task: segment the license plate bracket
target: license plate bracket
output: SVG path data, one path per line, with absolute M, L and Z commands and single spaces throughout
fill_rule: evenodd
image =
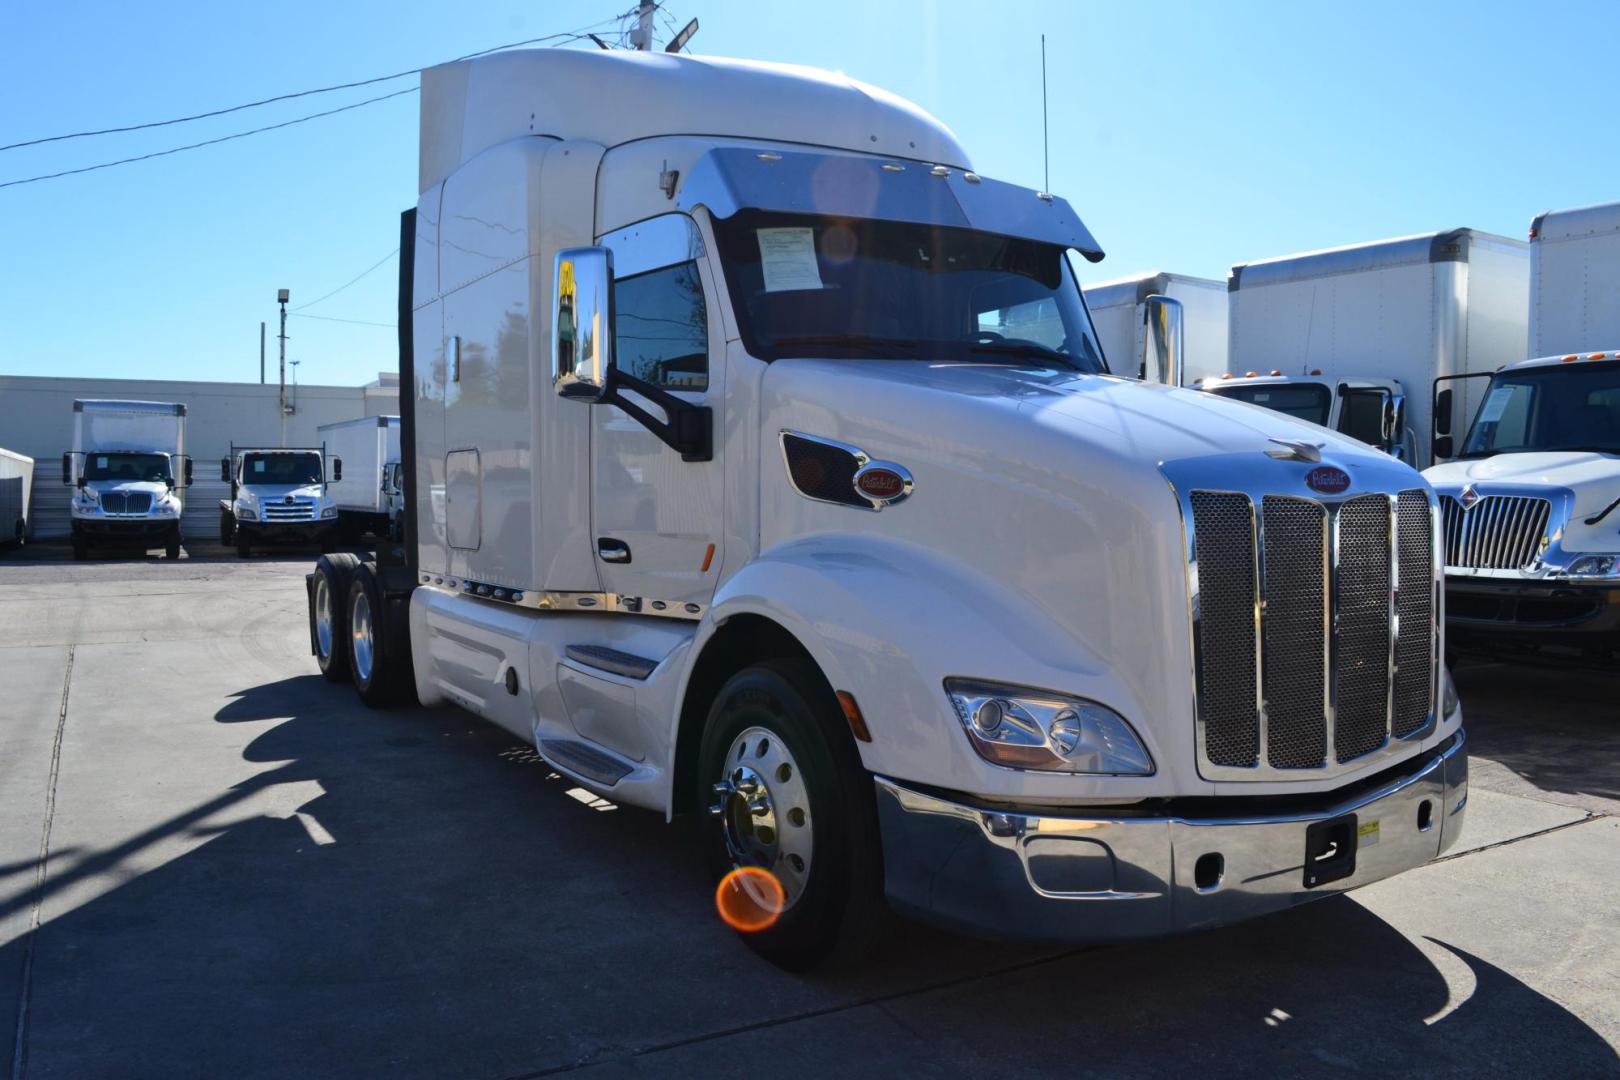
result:
M 1359 840 L 1357 815 L 1353 813 L 1311 824 L 1306 831 L 1306 844 L 1303 883 L 1306 888 L 1314 888 L 1350 877 L 1354 874 Z

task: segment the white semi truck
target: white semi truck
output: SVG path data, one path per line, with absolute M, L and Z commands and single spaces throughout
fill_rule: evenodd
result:
M 1475 379 L 1444 379 L 1434 384 L 1435 460 L 1451 458 L 1425 472 L 1440 497 L 1445 519 L 1447 619 L 1454 648 L 1496 656 L 1591 665 L 1612 670 L 1620 648 L 1620 351 L 1620 203 L 1542 214 L 1530 226 L 1531 284 L 1528 307 L 1532 358 Z M 1461 392 L 1471 383 L 1480 406 L 1470 409 Z
M 328 459 L 325 448 L 239 448 L 232 445 L 230 455 L 221 460 L 221 480 L 231 485 L 230 498 L 221 500 L 220 543 L 235 546 L 239 557 L 249 557 L 254 546 L 297 544 L 318 544 L 327 551 L 337 540 L 338 512 L 327 485 L 342 479 L 342 460 L 336 457 Z
M 548 50 L 498 54 L 423 72 L 419 204 L 402 216 L 400 327 L 407 542 L 375 559 L 326 555 L 307 578 L 311 648 L 322 671 L 374 704 L 406 698 L 459 705 L 527 740 L 556 772 L 618 804 L 699 815 L 720 898 L 758 897 L 749 945 L 793 968 L 859 948 L 882 906 L 976 932 L 1035 939 L 1110 940 L 1224 924 L 1351 888 L 1431 861 L 1457 840 L 1467 795 L 1461 712 L 1441 664 L 1434 496 L 1414 470 L 1357 442 L 1215 396 L 1108 375 L 1068 260 L 1103 253 L 1065 200 L 980 176 L 951 132 L 915 106 L 838 74 L 748 62 L 639 53 Z
M 334 479 L 328 486 L 328 493 L 337 511 L 340 535 L 353 541 L 366 533 L 385 539 L 396 539 L 403 502 L 400 432 L 399 416 L 373 416 L 324 425 L 317 429 L 328 454 L 346 463 L 346 479 Z
M 184 491 L 192 482 L 192 463 L 185 451 L 186 405 L 171 403 L 107 400 L 75 400 L 72 449 L 62 456 L 62 483 L 76 488 L 70 504 L 72 548 L 75 560 L 86 560 L 93 548 L 149 549 L 161 546 L 169 559 L 178 559 L 183 541 L 181 526 Z
M 1430 386 L 1436 377 L 1492 370 L 1523 357 L 1527 334 L 1525 314 L 1529 283 L 1529 252 L 1523 242 L 1471 229 L 1457 229 L 1235 265 L 1229 275 L 1230 327 L 1229 372 L 1203 382 L 1203 389 L 1307 419 L 1401 457 L 1419 469 L 1430 463 Z
M 28 538 L 34 463 L 33 459 L 10 450 L 0 449 L 0 545 L 24 546 Z
M 1225 282 L 1165 272 L 1157 272 L 1088 285 L 1081 291 L 1103 352 L 1112 371 L 1157 382 L 1189 386 L 1211 377 L 1218 378 L 1228 371 L 1228 296 Z M 1154 363 L 1155 353 L 1149 348 L 1150 296 L 1166 296 L 1181 303 L 1184 353 L 1178 372 L 1162 370 Z

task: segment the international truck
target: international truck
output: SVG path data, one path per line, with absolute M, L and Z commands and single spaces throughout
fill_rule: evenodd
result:
M 1448 459 L 1424 474 L 1439 494 L 1445 522 L 1447 619 L 1454 650 L 1613 670 L 1620 648 L 1620 351 L 1620 202 L 1542 214 L 1530 228 L 1531 279 L 1528 308 L 1532 358 L 1474 379 L 1441 379 L 1434 386 L 1435 459 Z M 1465 404 L 1464 388 L 1476 391 L 1477 408 Z
M 339 534 L 346 540 L 356 540 L 368 533 L 383 539 L 394 539 L 403 507 L 402 472 L 400 457 L 400 422 L 398 416 L 374 416 L 324 425 L 317 429 L 328 454 L 346 463 L 346 478 L 328 484 L 328 493 L 337 512 Z
M 1228 301 L 1226 285 L 1222 281 L 1166 272 L 1157 272 L 1088 285 L 1081 291 L 1105 357 L 1112 371 L 1162 383 L 1189 385 L 1227 373 L 1228 327 Z M 1168 297 L 1181 303 L 1184 356 L 1179 371 L 1168 371 L 1153 362 L 1155 358 L 1149 347 L 1150 296 Z
M 221 460 L 221 480 L 230 484 L 230 498 L 219 500 L 221 544 L 234 545 L 240 558 L 250 557 L 253 546 L 319 544 L 325 551 L 336 543 L 338 532 L 338 512 L 327 486 L 342 479 L 342 459 L 328 458 L 325 447 L 279 448 L 239 448 L 232 445 L 230 455 Z
M 0 449 L 0 544 L 11 544 L 21 548 L 28 539 L 34 463 L 33 459 L 10 450 Z
M 75 400 L 74 405 L 73 443 L 62 459 L 62 483 L 76 488 L 70 503 L 72 553 L 76 560 L 86 560 L 94 548 L 146 551 L 160 546 L 168 559 L 178 559 L 183 541 L 181 524 L 184 490 L 192 481 L 192 462 L 185 452 L 186 405 L 173 403 L 111 400 Z
M 1529 269 L 1527 244 L 1467 227 L 1235 265 L 1229 274 L 1229 371 L 1216 380 L 1206 377 L 1201 387 L 1217 394 L 1290 413 L 1392 453 L 1420 469 L 1430 464 L 1431 419 L 1430 386 L 1436 377 L 1490 371 L 1524 356 Z
M 757 952 L 787 968 L 857 957 L 886 903 L 899 912 L 981 934 L 1101 942 L 1215 926 L 1338 893 L 1431 861 L 1457 841 L 1467 799 L 1461 711 L 1442 665 L 1433 493 L 1411 467 L 1336 434 L 1206 394 L 1109 374 L 1069 261 L 1104 253 L 1066 200 L 980 175 L 951 131 L 913 104 L 839 74 L 752 62 L 641 53 L 529 50 L 444 65 L 422 73 L 419 203 L 402 215 L 399 317 L 407 537 L 397 550 L 325 555 L 306 578 L 311 653 L 327 679 L 352 683 L 365 703 L 454 704 L 511 731 L 568 781 L 618 805 L 698 815 L 719 909 Z M 1163 306 L 1154 334 L 1176 337 L 1175 306 Z

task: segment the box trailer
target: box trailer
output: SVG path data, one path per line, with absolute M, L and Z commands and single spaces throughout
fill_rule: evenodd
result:
M 0 449 L 0 545 L 9 544 L 22 546 L 28 539 L 34 464 L 33 459 L 7 449 Z
M 886 899 L 898 910 L 945 924 L 1024 939 L 1117 940 L 1231 922 L 1355 887 L 1433 860 L 1457 840 L 1467 783 L 1460 710 L 1438 659 L 1432 494 L 1413 469 L 1360 443 L 1205 393 L 1107 375 L 1069 262 L 1103 252 L 1065 199 L 981 176 L 951 132 L 913 104 L 830 71 L 678 55 L 550 49 L 499 53 L 423 72 L 419 204 L 401 218 L 400 337 L 407 540 L 372 557 L 325 555 L 306 578 L 311 652 L 328 680 L 350 682 L 369 705 L 402 698 L 457 705 L 519 735 L 561 776 L 622 806 L 697 813 L 721 913 L 769 960 L 795 968 L 859 950 Z M 1154 329 L 1175 338 L 1174 307 Z
M 1613 670 L 1620 648 L 1620 202 L 1542 214 L 1531 223 L 1529 316 L 1532 358 L 1476 378 L 1460 377 L 1437 382 L 1432 406 L 1438 419 L 1435 455 L 1448 460 L 1425 473 L 1440 496 L 1445 526 L 1447 619 L 1455 649 L 1500 657 L 1520 657 Z
M 1160 369 L 1148 344 L 1148 297 L 1160 294 L 1181 303 L 1184 353 L 1178 385 L 1189 386 L 1205 378 L 1226 373 L 1228 342 L 1228 300 L 1225 282 L 1165 272 L 1157 272 L 1088 285 L 1082 292 L 1109 367 L 1115 374 L 1128 375 L 1163 383 L 1171 380 L 1171 373 Z
M 396 533 L 400 455 L 400 421 L 398 416 L 376 416 L 323 425 L 318 430 L 328 455 L 343 460 L 343 479 L 330 483 L 328 492 L 337 510 L 340 530 L 346 538 L 355 539 L 366 533 L 391 539 Z
M 1529 285 L 1529 250 L 1525 242 L 1464 228 L 1239 264 L 1229 272 L 1229 378 L 1204 381 L 1205 388 L 1230 397 L 1279 408 L 1405 457 L 1419 469 L 1431 460 L 1431 385 L 1437 377 L 1488 371 L 1522 358 L 1527 338 L 1526 314 Z
M 109 400 L 76 400 L 74 404 L 73 444 L 62 460 L 62 483 L 76 488 L 70 506 L 74 558 L 85 560 L 93 548 L 119 548 L 141 550 L 162 547 L 169 559 L 178 559 L 183 540 L 181 526 L 184 490 L 192 481 L 192 461 L 185 453 L 186 405 L 175 403 Z

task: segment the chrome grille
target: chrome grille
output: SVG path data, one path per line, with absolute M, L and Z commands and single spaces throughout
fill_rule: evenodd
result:
M 1327 513 L 1321 504 L 1300 498 L 1267 496 L 1262 500 L 1266 552 L 1263 674 L 1267 725 L 1267 760 L 1273 768 L 1315 768 L 1323 765 L 1326 749 Z
M 1256 600 L 1254 513 L 1247 495 L 1195 491 L 1191 496 L 1199 544 L 1198 556 L 1199 582 L 1197 616 L 1201 630 L 1199 657 L 1200 711 L 1205 731 L 1204 754 L 1214 765 L 1248 767 L 1258 761 L 1259 727 L 1255 656 Z
M 1396 671 L 1394 687 L 1394 737 L 1406 738 L 1427 725 L 1430 710 L 1429 697 L 1434 672 L 1431 644 L 1434 631 L 1434 582 L 1432 520 L 1429 504 L 1421 491 L 1405 491 L 1398 498 L 1397 544 L 1398 552 L 1397 610 L 1399 633 L 1396 648 Z
M 1436 665 L 1434 517 L 1426 490 L 1412 489 L 1395 494 L 1377 493 L 1336 501 L 1294 496 L 1196 490 L 1187 493 L 1200 767 L 1211 779 L 1291 778 L 1360 768 L 1364 758 L 1430 729 Z
M 146 514 L 150 512 L 152 501 L 152 494 L 145 492 L 110 492 L 102 495 L 100 501 L 103 512 L 112 515 L 133 515 Z
M 1486 495 L 1466 509 L 1455 496 L 1442 497 L 1447 566 L 1471 569 L 1525 569 L 1531 565 L 1539 553 L 1549 520 L 1551 505 L 1548 499 L 1524 496 Z
M 264 501 L 261 506 L 263 520 L 268 522 L 283 521 L 305 521 L 314 519 L 315 509 L 313 500 L 305 498 L 295 498 L 290 502 L 285 499 L 272 501 Z
M 1387 733 L 1390 678 L 1390 511 L 1388 495 L 1381 494 L 1358 497 L 1343 504 L 1338 513 L 1335 631 L 1336 664 L 1335 697 L 1335 752 L 1341 761 L 1367 754 L 1382 744 Z

